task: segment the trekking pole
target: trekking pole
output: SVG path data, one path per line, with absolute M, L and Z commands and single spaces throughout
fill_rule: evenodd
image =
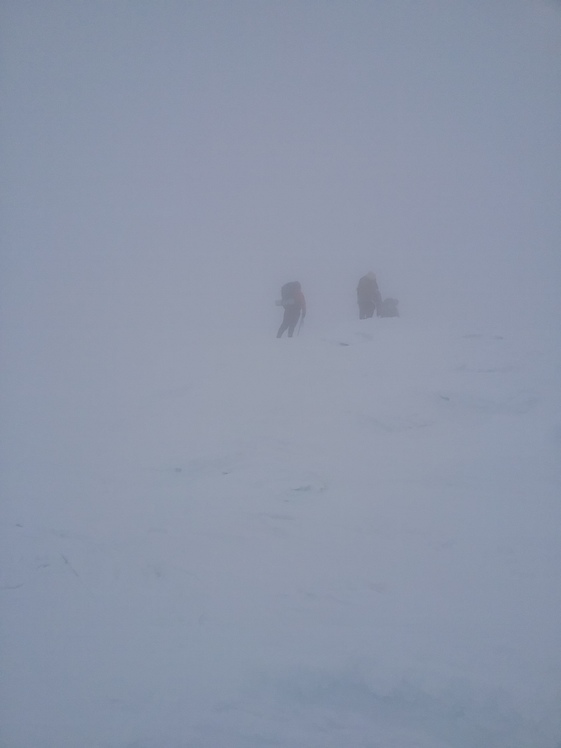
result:
M 304 319 L 303 315 L 300 319 L 299 325 L 297 331 L 297 335 L 299 335 L 303 324 Z

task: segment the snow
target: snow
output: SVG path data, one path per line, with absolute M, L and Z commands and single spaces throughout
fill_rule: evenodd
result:
M 555 748 L 561 744 L 561 559 L 560 528 L 561 362 L 557 337 L 549 328 L 435 323 L 404 318 L 352 321 L 325 329 L 305 325 L 299 338 L 275 340 L 275 328 L 162 341 L 160 349 L 99 351 L 90 341 L 51 340 L 47 365 L 12 375 L 4 408 L 3 486 L 1 573 L 3 659 L 0 743 L 5 748 L 423 748 Z

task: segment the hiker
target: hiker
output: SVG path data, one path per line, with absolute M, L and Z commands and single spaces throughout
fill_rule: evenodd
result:
M 281 289 L 281 299 L 275 303 L 284 308 L 284 313 L 282 322 L 277 333 L 277 338 L 280 338 L 287 329 L 288 331 L 288 337 L 292 337 L 297 324 L 300 318 L 303 320 L 306 314 L 306 305 L 305 298 L 302 292 L 300 283 L 296 281 L 284 284 Z
M 359 280 L 357 288 L 357 299 L 359 310 L 359 319 L 364 319 L 373 317 L 375 309 L 379 314 L 382 301 L 375 274 L 373 272 L 369 272 Z

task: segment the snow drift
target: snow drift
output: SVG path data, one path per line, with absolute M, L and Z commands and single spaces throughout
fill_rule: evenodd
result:
M 549 336 L 512 329 L 432 328 L 401 319 L 372 319 L 282 340 L 257 336 L 233 340 L 197 340 L 134 362 L 66 353 L 51 373 L 30 373 L 19 381 L 5 407 L 11 439 L 4 449 L 5 502 L 2 525 L 3 693 L 1 743 L 8 748 L 233 748 L 280 746 L 284 748 L 474 748 L 557 748 L 561 739 L 560 463 L 561 426 L 557 350 Z

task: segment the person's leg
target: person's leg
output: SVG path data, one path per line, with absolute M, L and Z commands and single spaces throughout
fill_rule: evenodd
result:
M 277 333 L 277 338 L 280 338 L 283 334 L 289 327 L 290 321 L 290 317 L 289 310 L 285 308 L 283 319 Z
M 292 337 L 297 324 L 300 317 L 300 312 L 298 309 L 295 313 L 291 311 L 288 321 L 288 337 Z

